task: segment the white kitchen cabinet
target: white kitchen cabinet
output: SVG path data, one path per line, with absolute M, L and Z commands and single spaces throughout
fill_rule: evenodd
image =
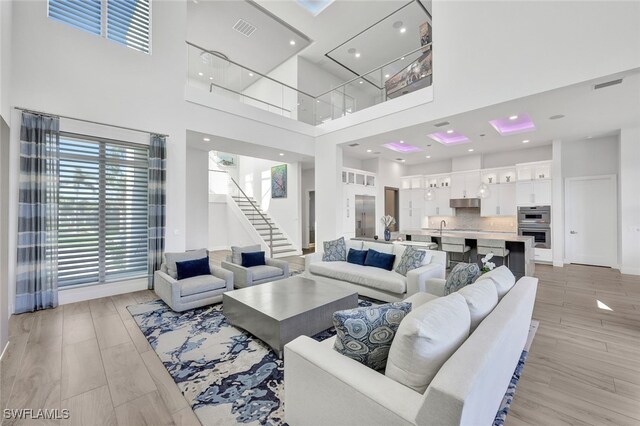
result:
M 422 219 L 424 215 L 424 189 L 400 189 L 400 229 L 404 230 L 407 229 L 420 229 L 422 225 Z
M 477 191 L 480 184 L 480 171 L 475 171 L 473 172 L 469 172 L 455 173 L 451 175 L 451 198 L 473 198 L 477 197 Z
M 440 188 L 436 193 L 436 201 L 437 199 L 436 208 L 436 216 L 453 216 L 453 210 L 450 206 L 451 192 L 451 188 Z
M 404 209 L 410 209 L 412 198 L 412 194 L 410 189 L 400 189 L 399 194 L 399 206 L 401 210 Z
M 490 196 L 481 200 L 481 216 L 515 216 L 517 211 L 516 202 L 516 189 L 515 184 L 511 183 L 506 184 L 497 184 L 489 185 L 490 192 Z
M 518 206 L 525 206 L 548 205 L 552 205 L 552 181 L 547 179 L 542 180 L 518 181 L 516 185 L 516 200 Z

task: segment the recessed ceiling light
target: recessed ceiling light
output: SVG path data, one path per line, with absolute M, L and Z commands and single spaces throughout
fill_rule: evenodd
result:
M 210 138 L 205 137 L 204 139 L 203 137 L 203 141 L 208 142 L 210 141 Z
M 253 73 L 249 72 L 249 77 L 253 77 L 255 75 Z
M 398 160 L 401 162 L 405 162 L 407 160 L 403 159 Z
M 367 149 L 366 151 L 367 153 L 371 153 L 373 151 L 371 149 Z
M 363 84 L 363 81 L 361 80 L 360 79 L 359 84 Z
M 432 157 L 429 155 L 427 155 L 426 158 L 429 159 Z
M 401 60 L 404 60 L 405 59 L 404 55 L 402 58 L 401 56 Z
M 295 40 L 290 40 L 289 44 L 292 46 L 294 46 L 296 44 Z
M 402 140 L 398 141 L 402 144 L 404 144 L 404 141 Z
M 201 72 L 198 73 L 199 76 L 203 76 L 203 73 Z
M 530 140 L 523 140 L 522 143 L 525 144 L 530 142 Z
M 400 33 L 404 33 L 406 32 L 406 28 L 404 27 L 403 26 L 400 30 Z
M 282 153 L 279 153 L 279 156 L 283 156 L 286 154 Z
M 356 52 L 355 55 L 356 58 L 358 58 L 362 55 L 358 52 Z
M 475 150 L 473 148 L 469 148 L 468 151 L 468 152 L 472 152 Z
M 389 78 L 390 76 L 391 75 L 387 74 L 386 73 L 385 78 Z
M 518 119 L 518 115 L 511 115 L 510 117 L 509 115 L 509 120 L 516 120 Z
M 452 134 L 454 131 L 452 129 L 448 129 L 446 133 L 448 134 Z
M 320 103 L 320 100 L 315 101 L 318 103 Z
M 209 77 L 210 81 L 211 80 L 215 79 L 213 77 Z

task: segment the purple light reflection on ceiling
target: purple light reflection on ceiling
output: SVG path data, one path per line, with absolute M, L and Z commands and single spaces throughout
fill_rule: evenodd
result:
M 384 147 L 392 150 L 397 152 L 406 153 L 410 153 L 422 151 L 422 149 L 416 146 L 411 145 L 404 143 L 395 142 L 392 142 L 381 145 Z
M 466 136 L 458 132 L 454 131 L 452 133 L 440 132 L 433 133 L 428 135 L 428 137 L 442 144 L 447 145 L 453 145 L 467 143 L 472 142 Z
M 488 121 L 501 135 L 508 135 L 528 132 L 536 129 L 534 124 L 529 115 L 525 113 L 521 113 L 513 120 L 508 117 Z

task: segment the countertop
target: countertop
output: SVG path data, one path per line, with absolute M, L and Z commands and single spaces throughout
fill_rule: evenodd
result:
M 411 230 L 401 231 L 401 234 L 414 235 L 418 235 L 436 237 L 446 236 L 449 237 L 462 237 L 473 240 L 482 239 L 498 240 L 502 241 L 530 243 L 533 246 L 533 236 L 522 236 L 515 233 L 492 232 L 478 231 L 469 231 L 457 230 L 454 232 L 448 232 L 443 230 L 442 235 L 439 230 L 430 230 L 420 229 L 418 230 Z

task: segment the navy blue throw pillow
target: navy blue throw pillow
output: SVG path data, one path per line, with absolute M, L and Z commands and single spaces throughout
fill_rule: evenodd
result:
M 206 275 L 212 274 L 211 273 L 209 264 L 209 260 L 206 256 L 205 258 L 193 260 L 184 261 L 180 262 L 176 262 L 177 279 L 180 280 L 197 276 Z
M 393 265 L 395 260 L 395 255 L 378 252 L 372 249 L 369 249 L 366 257 L 364 265 L 369 266 L 375 267 L 383 269 L 390 271 L 393 269 Z
M 348 255 L 347 258 L 347 262 L 359 265 L 364 265 L 367 254 L 367 250 L 363 250 L 349 249 Z
M 254 266 L 265 265 L 265 251 L 260 251 L 258 252 L 251 252 L 241 253 L 242 258 L 241 265 L 248 268 Z

